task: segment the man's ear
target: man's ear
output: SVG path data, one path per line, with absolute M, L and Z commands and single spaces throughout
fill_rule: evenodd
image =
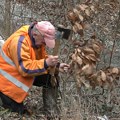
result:
M 37 36 L 37 32 L 36 34 L 33 30 L 32 32 L 32 36 L 35 37 Z
M 37 34 L 35 33 L 33 33 L 33 36 L 37 36 Z

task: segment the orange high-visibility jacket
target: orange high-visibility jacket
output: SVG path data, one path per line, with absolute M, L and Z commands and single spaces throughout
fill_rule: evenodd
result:
M 31 30 L 33 26 L 31 26 L 27 25 L 22 27 L 10 36 L 5 42 L 1 50 L 0 51 L 0 92 L 1 92 L 12 99 L 19 103 L 23 102 L 23 101 L 28 94 L 28 92 L 33 83 L 34 77 L 34 76 L 43 74 L 47 74 L 47 69 L 48 67 L 45 62 L 45 58 L 47 57 L 47 54 L 45 50 L 45 46 L 41 46 L 40 48 L 37 46 L 35 46 L 34 38 L 31 35 Z

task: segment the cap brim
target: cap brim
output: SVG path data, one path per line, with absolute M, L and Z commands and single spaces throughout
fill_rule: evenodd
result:
M 50 39 L 45 38 L 46 47 L 47 46 L 50 48 L 54 48 L 55 46 L 55 39 L 50 40 Z

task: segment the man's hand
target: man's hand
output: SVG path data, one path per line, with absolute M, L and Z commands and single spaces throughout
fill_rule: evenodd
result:
M 59 70 L 61 72 L 67 72 L 70 67 L 71 66 L 65 63 L 60 63 Z
M 59 61 L 58 60 L 58 56 L 49 55 L 47 59 L 46 60 L 47 65 L 52 67 L 55 66 L 56 66 Z

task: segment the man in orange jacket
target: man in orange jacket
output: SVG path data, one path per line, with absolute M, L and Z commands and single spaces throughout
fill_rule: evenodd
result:
M 30 25 L 27 25 L 23 26 L 9 37 L 5 42 L 0 51 L 0 81 L 0 97 L 2 101 L 3 107 L 9 108 L 10 109 L 15 112 L 22 114 L 26 112 L 26 110 L 24 107 L 23 102 L 26 97 L 28 94 L 30 88 L 34 85 L 41 87 L 42 85 L 43 89 L 43 103 L 46 115 L 50 117 L 53 112 L 57 115 L 57 106 L 55 109 L 54 107 L 56 104 L 57 99 L 58 95 L 58 89 L 59 83 L 57 79 L 57 85 L 53 88 L 50 81 L 51 76 L 47 70 L 51 67 L 57 66 L 59 69 L 63 70 L 67 70 L 69 67 L 69 65 L 65 63 L 59 63 L 59 61 L 58 56 L 48 55 L 45 49 L 46 46 L 50 48 L 54 48 L 55 44 L 55 36 L 57 32 L 56 32 L 55 28 L 50 22 L 46 21 L 40 21 L 42 22 L 37 22 Z

